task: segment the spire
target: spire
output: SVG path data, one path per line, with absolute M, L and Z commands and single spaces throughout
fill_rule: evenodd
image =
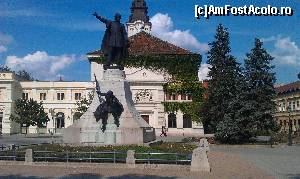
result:
M 145 0 L 133 0 L 132 5 L 130 9 L 131 9 L 131 14 L 129 18 L 129 23 L 132 23 L 138 20 L 140 20 L 144 22 L 145 23 L 149 23 L 148 8 L 146 4 Z

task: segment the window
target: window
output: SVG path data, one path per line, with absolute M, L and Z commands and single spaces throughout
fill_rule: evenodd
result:
M 166 93 L 166 100 L 170 100 L 171 99 L 170 94 Z
M 192 128 L 192 120 L 190 116 L 191 115 L 185 114 L 183 116 L 183 128 Z
M 294 100 L 292 103 L 292 110 L 295 110 L 296 108 L 296 102 Z
M 186 100 L 186 95 L 185 94 L 181 94 L 181 100 Z
M 188 100 L 192 100 L 192 96 L 190 95 L 188 95 Z
M 300 101 L 297 101 L 297 107 L 300 107 Z
M 46 93 L 40 93 L 40 99 L 41 101 L 46 100 Z
M 171 99 L 171 100 L 175 100 L 176 98 L 176 94 L 172 94 Z
M 81 100 L 81 93 L 75 93 L 75 100 Z
M 285 119 L 284 121 L 284 125 L 285 127 L 287 123 Z
M 170 113 L 168 116 L 168 128 L 177 128 L 176 117 L 177 116 L 173 113 Z
M 63 94 L 65 93 L 57 93 L 57 100 L 64 100 L 65 95 Z
M 149 125 L 149 115 L 141 115 L 141 116 Z
M 22 93 L 22 99 L 28 100 L 28 93 Z

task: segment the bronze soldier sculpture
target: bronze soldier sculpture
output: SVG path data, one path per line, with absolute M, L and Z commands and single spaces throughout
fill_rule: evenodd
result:
M 94 115 L 96 119 L 97 123 L 100 120 L 102 120 L 102 129 L 103 133 L 106 129 L 106 126 L 108 118 L 108 114 L 110 113 L 112 114 L 114 118 L 115 123 L 119 128 L 119 119 L 123 111 L 124 111 L 123 106 L 115 96 L 114 96 L 112 91 L 108 91 L 107 93 L 101 93 L 99 84 L 95 75 L 94 75 L 96 83 L 96 92 L 98 96 L 100 103 L 100 105 L 99 105 L 94 113 Z M 105 100 L 102 99 L 101 96 L 105 96 Z
M 119 69 L 123 70 L 123 66 L 121 66 L 122 62 L 121 60 L 128 57 L 128 46 L 129 46 L 127 33 L 124 24 L 120 23 L 121 17 L 122 16 L 118 13 L 115 14 L 114 21 L 108 20 L 101 16 L 99 16 L 96 12 L 92 15 L 94 16 L 106 25 L 106 29 L 102 42 L 101 49 L 103 52 L 106 58 L 106 63 L 104 66 L 105 70 L 110 68 L 113 63 L 117 64 Z

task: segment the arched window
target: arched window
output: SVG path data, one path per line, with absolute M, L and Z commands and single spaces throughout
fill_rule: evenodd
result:
M 191 115 L 185 114 L 183 116 L 183 128 L 192 128 L 192 120 L 190 116 Z
M 56 114 L 56 128 L 61 129 L 59 128 L 64 128 L 65 126 L 65 118 L 64 113 L 60 112 Z
M 168 116 L 168 128 L 177 128 L 176 117 L 177 116 L 173 113 L 170 113 Z

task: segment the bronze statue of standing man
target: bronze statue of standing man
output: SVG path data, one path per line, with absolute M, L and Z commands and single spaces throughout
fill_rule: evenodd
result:
M 95 12 L 93 15 L 102 22 L 106 24 L 106 29 L 102 42 L 101 49 L 103 52 L 106 58 L 106 64 L 104 64 L 104 70 L 111 68 L 112 63 L 113 64 L 117 64 L 119 69 L 123 70 L 123 66 L 121 66 L 121 64 L 122 60 L 128 57 L 128 46 L 129 46 L 127 33 L 124 24 L 120 23 L 121 17 L 122 16 L 118 13 L 115 14 L 114 21 L 108 20 L 101 16 L 100 16 Z

